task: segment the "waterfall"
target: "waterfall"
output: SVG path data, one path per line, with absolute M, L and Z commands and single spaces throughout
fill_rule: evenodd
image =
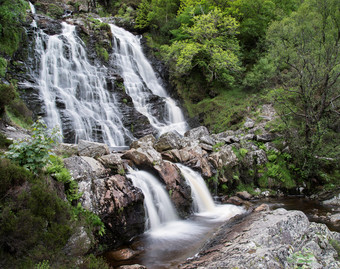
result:
M 192 196 L 194 203 L 194 208 L 197 212 L 196 215 L 208 218 L 213 221 L 223 221 L 237 214 L 241 214 L 245 212 L 244 208 L 233 205 L 216 205 L 201 175 L 189 168 L 181 164 L 177 164 L 184 178 L 188 181 L 192 191 Z
M 181 164 L 177 164 L 181 172 L 186 180 L 188 181 L 192 191 L 192 196 L 194 203 L 194 207 L 195 211 L 201 213 L 207 211 L 211 211 L 215 210 L 215 205 L 212 197 L 206 185 L 206 184 L 200 174 L 185 166 Z
M 139 38 L 121 28 L 110 23 L 111 31 L 114 37 L 113 43 L 114 49 L 114 55 L 112 64 L 116 65 L 121 70 L 121 74 L 124 80 L 124 84 L 126 91 L 132 99 L 135 107 L 137 110 L 148 118 L 152 126 L 161 134 L 171 130 L 175 130 L 182 134 L 184 134 L 188 127 L 181 110 L 176 104 L 173 99 L 169 97 L 157 78 L 155 73 L 150 64 L 143 53 Z M 153 95 L 155 95 L 162 98 L 165 104 L 165 109 L 163 118 L 157 118 L 149 101 Z
M 144 200 L 145 208 L 147 215 L 146 228 L 150 228 L 152 230 L 159 228 L 162 224 L 178 220 L 177 214 L 168 194 L 160 182 L 151 174 L 147 172 L 143 171 L 132 171 L 126 176 L 131 179 L 134 185 L 135 186 L 141 189 L 144 195 Z
M 104 66 L 99 67 L 91 65 L 88 60 L 83 42 L 79 39 L 75 33 L 75 26 L 62 22 L 62 33 L 58 35 L 49 36 L 45 34 L 40 30 L 36 30 L 36 55 L 40 60 L 40 64 L 37 68 L 38 74 L 32 73 L 38 83 L 40 98 L 44 103 L 45 115 L 45 123 L 51 128 L 58 125 L 62 128 L 64 137 L 70 142 L 74 143 L 81 139 L 103 142 L 111 146 L 124 146 L 126 140 L 132 140 L 133 137 L 129 131 L 125 129 L 121 121 L 122 117 L 118 109 L 114 94 L 108 91 L 105 78 L 107 70 Z

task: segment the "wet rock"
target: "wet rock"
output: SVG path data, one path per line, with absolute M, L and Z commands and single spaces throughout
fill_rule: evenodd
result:
M 223 201 L 224 203 L 231 204 L 239 206 L 245 206 L 246 208 L 250 208 L 252 205 L 253 204 L 248 201 L 246 201 L 242 199 L 241 198 L 236 196 L 233 196 L 227 199 L 228 200 Z
M 58 35 L 62 33 L 62 26 L 60 22 L 49 18 L 45 16 L 38 14 L 36 14 L 35 17 L 38 27 L 43 30 L 46 34 L 51 35 Z
M 332 198 L 328 200 L 323 201 L 322 204 L 327 205 L 340 206 L 340 194 L 336 195 L 338 196 L 335 196 Z
M 340 213 L 339 213 L 329 216 L 330 223 L 331 222 L 334 224 L 340 224 Z
M 172 131 L 170 132 L 164 133 L 164 134 L 160 136 L 160 137 L 155 144 L 154 147 L 158 152 L 160 152 L 172 149 L 178 149 L 180 148 L 180 144 L 181 136 L 177 131 Z
M 78 183 L 79 190 L 82 194 L 80 201 L 83 207 L 97 214 L 105 224 L 106 230 L 106 235 L 100 240 L 109 246 L 117 246 L 128 241 L 133 237 L 140 234 L 144 231 L 144 217 L 143 194 L 139 189 L 135 188 L 130 180 L 120 175 L 109 175 L 108 172 L 100 162 L 90 157 L 82 156 L 74 156 L 64 160 L 65 167 L 69 170 L 72 176 Z
M 261 204 L 261 205 L 255 208 L 254 211 L 257 212 L 265 211 L 269 211 L 270 209 L 268 204 Z
M 332 240 L 339 240 L 339 233 L 330 232 L 325 224 L 310 223 L 306 215 L 299 211 L 288 211 L 284 209 L 277 209 L 277 210 L 266 212 L 257 212 L 249 215 L 239 222 L 230 227 L 228 223 L 222 226 L 212 239 L 206 245 L 197 257 L 187 262 L 179 268 L 238 268 L 242 269 L 255 268 L 262 268 L 267 269 L 278 268 L 292 268 L 305 265 L 312 269 L 321 268 L 339 268 L 340 263 L 337 259 L 337 253 L 330 242 Z M 298 261 L 297 256 L 304 256 L 308 262 Z
M 244 200 L 250 200 L 252 197 L 253 196 L 246 191 L 241 191 L 243 192 L 237 192 L 236 195 L 240 198 Z
M 112 260 L 112 259 L 116 261 L 121 261 L 128 260 L 134 257 L 134 256 L 139 253 L 129 248 L 118 249 L 120 250 L 111 251 L 109 252 L 105 255 L 107 259 Z
M 191 189 L 181 175 L 179 168 L 173 163 L 164 160 L 161 164 L 154 167 L 165 184 L 167 189 L 169 192 L 170 197 L 174 204 L 177 210 L 182 217 L 186 216 L 190 211 L 192 203 L 191 193 Z
M 123 265 L 118 267 L 118 269 L 145 269 L 148 268 L 142 265 L 136 264 L 135 264 L 133 265 Z
M 109 148 L 106 144 L 88 141 L 83 140 L 79 140 L 78 147 L 78 154 L 81 156 L 86 156 L 90 157 L 97 158 L 101 156 L 106 155 L 110 153 Z

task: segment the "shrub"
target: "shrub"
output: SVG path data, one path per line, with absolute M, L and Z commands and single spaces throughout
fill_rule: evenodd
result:
M 48 163 L 51 150 L 55 145 L 59 136 L 59 132 L 55 127 L 49 135 L 47 132 L 47 127 L 41 119 L 38 119 L 32 126 L 33 131 L 31 137 L 14 142 L 13 144 L 9 146 L 9 150 L 6 154 L 7 158 L 28 169 L 35 173 L 37 173 Z
M 12 85 L 0 84 L 0 118 L 2 118 L 2 117 L 5 112 L 5 107 L 10 104 L 15 97 L 15 91 Z

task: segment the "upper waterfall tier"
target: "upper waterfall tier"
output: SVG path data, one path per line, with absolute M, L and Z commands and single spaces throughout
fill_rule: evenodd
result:
M 181 110 L 176 104 L 174 100 L 170 98 L 162 86 L 149 62 L 143 53 L 140 42 L 140 38 L 123 29 L 110 23 L 111 31 L 114 37 L 114 55 L 112 64 L 121 70 L 121 74 L 124 80 L 124 84 L 126 91 L 132 98 L 134 105 L 137 110 L 148 118 L 152 126 L 161 134 L 171 130 L 175 130 L 182 134 L 184 134 L 188 127 Z M 149 102 L 152 98 L 152 94 L 162 98 L 164 102 L 164 110 L 160 117 L 155 116 L 158 114 Z M 158 107 L 156 110 L 162 109 Z
M 123 125 L 121 120 L 122 116 L 119 111 L 114 93 L 108 91 L 105 78 L 107 69 L 104 67 L 98 67 L 91 65 L 88 59 L 83 42 L 78 37 L 75 32 L 75 26 L 62 22 L 63 29 L 61 35 L 47 35 L 40 30 L 36 30 L 36 39 L 35 56 L 40 59 L 37 73 L 32 72 L 38 84 L 40 98 L 43 102 L 45 119 L 47 125 L 51 128 L 57 125 L 61 127 L 64 136 L 68 137 L 69 141 L 77 142 L 80 139 L 104 142 L 111 146 L 120 146 L 125 145 L 126 138 L 132 138 L 131 134 Z

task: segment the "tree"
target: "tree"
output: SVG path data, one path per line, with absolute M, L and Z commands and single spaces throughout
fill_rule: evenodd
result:
M 241 69 L 238 57 L 238 53 L 239 47 L 236 38 L 238 24 L 235 19 L 225 14 L 220 9 L 216 8 L 207 13 L 193 17 L 193 26 L 182 26 L 181 30 L 184 34 L 184 40 L 175 41 L 171 46 L 164 46 L 163 49 L 166 53 L 166 57 L 171 66 L 172 75 L 176 78 L 180 78 L 184 76 L 189 76 L 193 70 L 199 70 L 208 83 L 214 80 L 222 81 L 226 84 L 232 84 L 234 80 L 233 74 L 239 72 Z
M 316 162 L 322 152 L 322 142 L 329 129 L 330 123 L 340 116 L 340 89 L 339 85 L 340 65 L 340 2 L 336 0 L 306 0 L 297 11 L 281 21 L 273 23 L 269 29 L 267 34 L 271 47 L 270 52 L 271 58 L 275 60 L 279 69 L 284 91 L 280 91 L 280 95 L 276 99 L 283 109 L 283 118 L 286 122 L 298 124 L 298 129 L 302 135 L 299 142 L 301 149 L 296 153 L 302 153 L 303 165 L 307 176 L 313 176 L 316 171 Z

